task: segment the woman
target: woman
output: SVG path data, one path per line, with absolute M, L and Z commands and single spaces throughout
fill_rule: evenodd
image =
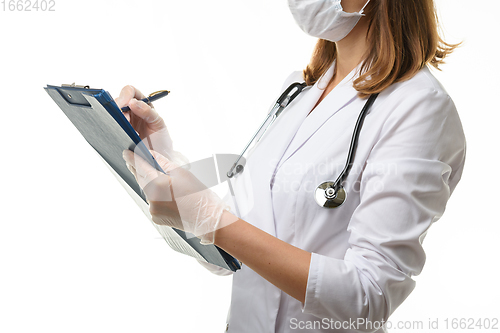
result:
M 385 332 L 384 323 L 415 287 L 412 276 L 420 273 L 426 259 L 421 245 L 429 227 L 443 214 L 446 203 L 461 177 L 465 156 L 465 138 L 454 104 L 427 66 L 437 67 L 455 46 L 444 43 L 438 35 L 433 0 L 364 0 L 320 1 L 289 0 L 291 11 L 301 28 L 319 40 L 310 63 L 304 71 L 294 73 L 285 81 L 284 89 L 291 83 L 305 81 L 311 87 L 296 98 L 250 153 L 245 170 L 231 180 L 236 196 L 225 203 L 208 189 L 201 191 L 202 185 L 187 171 L 176 168 L 176 158 L 164 122 L 151 107 L 136 100 L 144 96 L 132 87 L 125 87 L 117 102 L 120 106 L 129 105 L 132 111 L 129 119 L 143 138 L 156 134 L 153 144 L 160 145 L 154 154 L 162 167 L 171 171 L 169 176 L 158 174 L 146 163 L 129 151 L 123 155 L 148 197 L 154 222 L 193 232 L 206 244 L 214 243 L 244 263 L 242 269 L 234 274 L 232 300 L 228 330 L 232 332 L 321 332 L 336 329 L 343 332 L 368 331 Z M 316 204 L 313 195 L 317 185 L 327 180 L 335 180 L 344 167 L 354 125 L 367 97 L 377 93 L 378 97 L 365 120 L 360 136 L 353 167 L 343 185 L 348 195 L 346 202 L 338 209 L 326 209 Z M 224 270 L 204 264 L 217 274 L 225 274 Z M 234 216 L 237 208 L 241 216 Z

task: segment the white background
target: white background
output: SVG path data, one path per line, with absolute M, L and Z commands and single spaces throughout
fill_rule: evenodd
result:
M 304 69 L 316 40 L 303 34 L 295 24 L 285 1 L 198 0 L 84 1 L 55 0 L 55 12 L 22 12 L 0 11 L 0 79 L 2 126 L 0 237 L 0 332 L 223 332 L 230 299 L 231 278 L 212 275 L 194 260 L 171 250 L 43 89 L 46 84 L 77 83 L 107 89 L 115 98 L 125 84 L 133 84 L 145 93 L 163 89 L 172 90 L 172 95 L 154 104 L 167 121 L 176 147 L 192 161 L 218 153 L 238 153 L 277 96 L 283 81 L 291 71 Z M 498 189 L 499 95 L 498 42 L 500 3 L 496 0 L 438 0 L 437 4 L 447 41 L 464 43 L 436 75 L 445 86 L 457 105 L 468 141 L 468 157 L 462 180 L 451 199 L 444 217 L 432 227 L 424 243 L 428 256 L 424 272 L 416 278 L 418 287 L 392 317 L 392 322 L 439 320 L 442 331 L 445 318 L 499 318 L 498 262 L 499 244 Z

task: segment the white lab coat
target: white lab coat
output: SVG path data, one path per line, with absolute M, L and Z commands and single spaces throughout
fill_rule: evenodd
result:
M 357 74 L 355 70 L 340 84 L 308 115 L 322 94 L 333 73 L 334 64 L 318 83 L 300 95 L 283 113 L 249 154 L 245 171 L 232 180 L 236 198 L 227 197 L 235 212 L 236 203 L 244 220 L 288 243 L 312 253 L 305 303 L 301 303 L 283 292 L 243 264 L 242 269 L 234 274 L 229 324 L 229 332 L 243 333 L 300 332 L 327 332 L 337 325 L 349 328 L 338 332 L 371 331 L 385 332 L 385 327 L 378 330 L 363 326 L 352 330 L 352 322 L 364 317 L 376 328 L 389 317 L 414 289 L 415 283 L 411 277 L 420 273 L 426 259 L 421 244 L 431 224 L 440 218 L 451 194 L 461 177 L 465 158 L 465 139 L 460 120 L 453 101 L 426 67 L 408 81 L 395 84 L 381 93 L 366 118 L 360 136 L 353 167 L 345 184 L 348 200 L 338 209 L 319 208 L 312 195 L 318 184 L 328 180 L 335 181 L 344 167 L 355 123 L 366 100 L 359 99 L 352 83 Z M 293 82 L 303 82 L 301 72 L 295 72 L 286 80 L 283 89 Z M 224 270 L 205 264 L 216 274 L 224 274 Z

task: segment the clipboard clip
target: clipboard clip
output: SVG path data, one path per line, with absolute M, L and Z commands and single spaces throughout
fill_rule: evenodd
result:
M 60 86 L 65 87 L 70 87 L 77 88 L 90 89 L 89 85 L 81 86 L 83 85 L 77 85 L 74 83 L 70 84 L 63 84 Z

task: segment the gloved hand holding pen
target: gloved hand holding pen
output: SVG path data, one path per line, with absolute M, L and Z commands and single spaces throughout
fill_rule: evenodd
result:
M 160 225 L 165 225 L 191 233 L 200 238 L 202 244 L 213 244 L 216 228 L 221 227 L 220 223 L 223 213 L 230 209 L 214 192 L 209 189 L 190 172 L 179 166 L 187 163 L 187 159 L 181 154 L 173 150 L 172 141 L 164 121 L 152 106 L 138 99 L 144 98 L 143 94 L 132 86 L 127 86 L 122 89 L 120 96 L 115 100 L 119 107 L 129 106 L 130 111 L 123 113 L 130 122 L 166 174 L 159 172 L 138 155 L 126 149 L 123 153 L 123 157 L 129 169 L 134 175 L 138 183 L 143 190 L 148 200 L 153 222 Z
M 141 101 L 145 96 L 139 90 L 129 84 L 123 88 L 119 96 L 115 101 L 120 108 L 128 106 L 131 110 L 123 113 L 136 131 L 141 139 L 148 148 L 157 152 L 166 157 L 170 160 L 180 165 L 188 164 L 187 158 L 173 149 L 173 144 L 164 120 L 160 117 L 154 106 Z

